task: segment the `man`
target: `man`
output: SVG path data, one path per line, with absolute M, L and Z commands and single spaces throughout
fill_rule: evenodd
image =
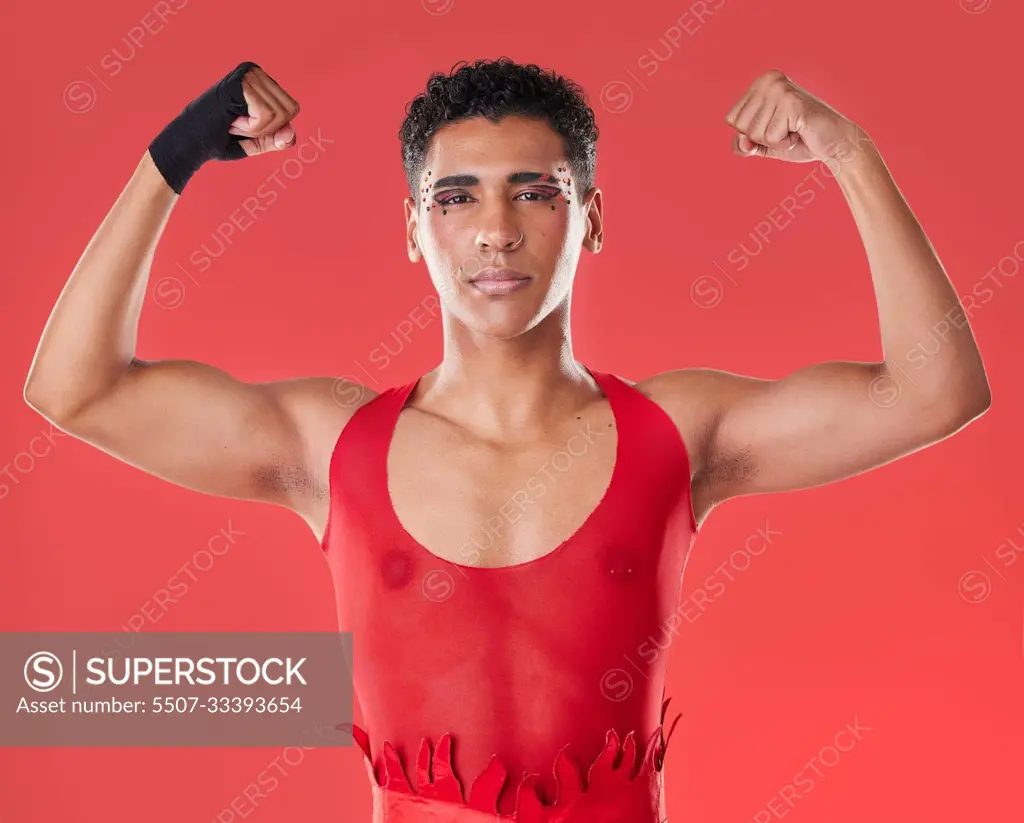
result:
M 616 661 L 664 629 L 676 609 L 684 560 L 699 525 L 716 504 L 733 497 L 811 487 L 866 471 L 945 438 L 982 414 L 991 402 L 983 365 L 956 293 L 872 143 L 861 129 L 775 70 L 758 78 L 727 115 L 735 152 L 793 162 L 825 161 L 847 200 L 867 251 L 885 353 L 896 360 L 939 328 L 945 344 L 912 380 L 888 363 L 822 363 L 771 382 L 701 368 L 672 371 L 634 383 L 586 367 L 574 358 L 568 327 L 572 282 L 581 251 L 600 252 L 603 241 L 603 195 L 594 185 L 597 128 L 579 87 L 562 77 L 503 59 L 460 65 L 449 75 L 436 74 L 409 107 L 400 135 L 410 194 L 405 201 L 407 254 L 425 265 L 442 301 L 444 356 L 438 367 L 417 381 L 379 393 L 329 377 L 247 385 L 208 365 L 179 361 L 142 362 L 134 357 L 136 333 L 152 257 L 178 195 L 205 160 L 239 158 L 294 146 L 297 103 L 256 64 L 244 63 L 185 109 L 155 140 L 80 260 L 49 318 L 27 381 L 25 400 L 62 429 L 145 471 L 203 493 L 271 502 L 300 514 L 320 540 L 335 579 L 340 627 L 355 636 L 354 679 L 367 730 L 354 730 L 371 772 L 376 820 L 521 820 L 659 823 L 664 819 L 662 765 L 671 728 L 664 728 L 666 655 L 655 655 L 642 684 L 622 690 L 614 681 Z M 899 390 L 898 403 L 874 402 Z

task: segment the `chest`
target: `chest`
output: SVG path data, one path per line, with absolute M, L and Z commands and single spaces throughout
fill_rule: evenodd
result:
M 539 436 L 502 443 L 483 440 L 459 427 L 410 408 L 399 415 L 387 453 L 388 499 L 401 526 L 418 545 L 442 559 L 466 566 L 492 568 L 530 562 L 551 553 L 572 537 L 603 504 L 617 468 L 619 436 L 608 403 L 601 403 L 579 415 L 557 423 Z

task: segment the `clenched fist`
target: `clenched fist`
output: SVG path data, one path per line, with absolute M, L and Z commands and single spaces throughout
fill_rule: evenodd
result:
M 244 138 L 238 142 L 246 155 L 287 148 L 295 144 L 296 134 L 290 122 L 300 111 L 299 104 L 256 64 L 242 76 L 241 85 L 247 113 L 236 118 L 229 129 L 230 134 Z
M 244 62 L 187 106 L 152 142 L 149 148 L 150 155 L 169 186 L 179 195 L 193 174 L 208 160 L 236 160 L 250 155 L 287 148 L 295 144 L 296 136 L 290 121 L 299 113 L 299 104 L 254 62 Z
M 759 77 L 726 115 L 726 122 L 736 130 L 733 140 L 733 150 L 737 155 L 769 157 L 793 162 L 845 160 L 851 150 L 870 140 L 866 134 L 855 124 L 789 79 L 780 71 L 772 70 Z

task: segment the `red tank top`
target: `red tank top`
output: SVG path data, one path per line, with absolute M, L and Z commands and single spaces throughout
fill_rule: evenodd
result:
M 598 505 L 575 533 L 552 551 L 530 562 L 495 568 L 476 568 L 441 559 L 418 543 L 400 524 L 388 492 L 387 457 L 397 419 L 418 381 L 384 391 L 354 414 L 340 435 L 330 465 L 330 514 L 322 545 L 333 575 L 341 630 L 353 634 L 353 678 L 366 729 L 355 727 L 353 736 L 364 752 L 374 791 L 375 820 L 511 820 L 659 823 L 663 820 L 662 763 L 672 728 L 665 728 L 664 688 L 670 645 L 680 623 L 677 611 L 684 561 L 697 531 L 690 496 L 690 467 L 684 443 L 674 423 L 658 405 L 614 375 L 590 371 L 609 401 L 618 438 L 611 482 Z M 427 811 L 430 803 L 445 803 L 444 813 Z

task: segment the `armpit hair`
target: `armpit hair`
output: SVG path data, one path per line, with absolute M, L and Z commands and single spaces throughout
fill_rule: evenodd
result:
M 326 484 L 319 483 L 309 470 L 304 467 L 278 460 L 268 465 L 260 467 L 254 472 L 253 479 L 257 487 L 266 492 L 274 493 L 318 501 L 324 500 L 329 493 Z
M 714 489 L 743 484 L 756 476 L 758 469 L 749 448 L 726 452 L 714 447 L 720 418 L 720 414 L 706 424 L 700 434 L 700 469 L 693 475 L 693 486 L 705 486 L 714 499 Z

